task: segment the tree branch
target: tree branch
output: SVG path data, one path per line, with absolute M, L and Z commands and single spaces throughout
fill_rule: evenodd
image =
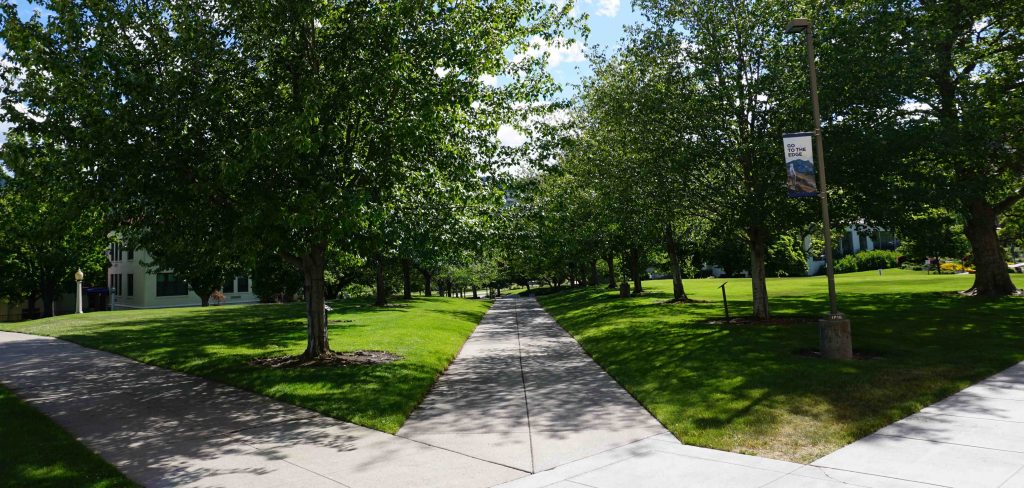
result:
M 994 209 L 997 215 L 1003 213 L 1023 198 L 1024 198 L 1024 187 L 1022 187 L 1017 189 L 1014 193 L 1010 195 L 994 206 Z

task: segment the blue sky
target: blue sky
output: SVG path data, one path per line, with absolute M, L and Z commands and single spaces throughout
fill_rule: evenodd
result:
M 580 46 L 581 50 L 562 57 L 564 61 L 553 66 L 549 64 L 549 68 L 556 80 L 563 85 L 564 90 L 568 93 L 572 92 L 572 85 L 577 84 L 581 77 L 591 73 L 589 64 L 581 57 L 583 52 L 595 46 L 607 51 L 618 46 L 625 31 L 625 27 L 643 20 L 641 16 L 633 11 L 629 0 L 576 0 L 576 12 L 587 14 L 590 33 L 585 46 Z
M 590 31 L 590 35 L 585 44 L 578 42 L 573 46 L 548 46 L 547 50 L 551 53 L 548 68 L 557 82 L 563 85 L 563 96 L 571 96 L 574 92 L 574 87 L 582 77 L 587 75 L 592 71 L 583 54 L 593 46 L 598 46 L 606 51 L 618 45 L 624 33 L 625 27 L 641 20 L 641 16 L 632 10 L 630 0 L 576 0 L 575 15 L 586 14 Z M 35 7 L 24 0 L 15 0 L 20 15 L 25 18 L 29 17 Z M 0 144 L 2 144 L 6 127 L 0 126 Z M 561 3 L 566 0 L 547 0 L 554 3 Z M 4 47 L 0 41 L 0 51 Z

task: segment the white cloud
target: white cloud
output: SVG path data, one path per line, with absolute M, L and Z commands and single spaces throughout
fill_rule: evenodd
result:
M 598 6 L 598 10 L 595 13 L 600 16 L 615 17 L 618 15 L 620 7 L 620 0 L 595 0 Z
M 571 15 L 575 17 L 579 17 L 581 7 L 586 6 L 585 11 L 591 11 L 596 16 L 616 17 L 619 13 L 621 0 L 579 0 L 572 6 Z M 549 3 L 561 7 L 566 4 L 566 0 L 548 0 Z
M 533 36 L 530 40 L 530 48 L 524 53 L 515 56 L 514 61 L 518 62 L 527 57 L 539 57 L 545 54 L 548 54 L 547 64 L 549 68 L 554 68 L 563 63 L 573 63 L 585 61 L 585 55 L 581 43 L 571 41 L 561 37 L 556 38 L 549 43 L 539 36 Z
M 497 77 L 494 75 L 485 74 L 485 75 L 480 76 L 479 81 L 485 85 L 493 87 L 497 87 L 498 83 Z
M 503 125 L 499 127 L 497 136 L 502 145 L 512 147 L 518 147 L 522 145 L 526 142 L 527 137 L 509 125 Z

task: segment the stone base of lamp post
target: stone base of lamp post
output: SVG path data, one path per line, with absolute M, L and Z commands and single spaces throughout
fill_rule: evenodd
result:
M 839 316 L 839 318 L 827 318 L 819 320 L 820 349 L 821 357 L 828 359 L 835 359 L 848 360 L 853 358 L 851 328 L 849 319 Z

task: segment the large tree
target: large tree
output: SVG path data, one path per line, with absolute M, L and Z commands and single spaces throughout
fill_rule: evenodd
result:
M 102 224 L 102 208 L 89 196 L 76 191 L 82 180 L 72 175 L 58 173 L 59 161 L 63 156 L 61 149 L 51 146 L 41 150 L 33 150 L 20 134 L 12 134 L 0 151 L 0 162 L 14 173 L 0 187 L 0 222 L 4 223 L 0 241 L 0 297 L 15 301 L 28 300 L 30 310 L 35 308 L 36 300 L 42 300 L 42 317 L 55 315 L 54 304 L 61 293 L 72 290 L 74 272 L 80 268 L 86 273 L 87 281 L 103 283 L 106 264 L 103 250 L 108 242 Z
M 679 117 L 690 132 L 683 145 L 694 159 L 689 186 L 694 201 L 702 206 L 702 214 L 717 221 L 717 227 L 739 231 L 749 250 L 755 318 L 767 318 L 769 314 L 765 264 L 769 247 L 779 232 L 811 217 L 812 202 L 799 203 L 787 198 L 780 150 L 780 134 L 808 129 L 811 122 L 805 79 L 798 74 L 806 71 L 801 46 L 785 39 L 781 29 L 793 12 L 791 2 L 778 1 L 686 0 L 640 0 L 638 5 L 651 24 L 644 35 L 661 55 L 646 57 L 677 65 L 678 81 L 666 95 L 690 102 L 679 106 Z
M 1017 292 L 1010 278 L 997 232 L 1006 214 L 1024 197 L 1024 122 L 1024 16 L 1018 2 L 1003 0 L 953 0 L 939 1 L 881 0 L 869 2 L 840 2 L 841 8 L 824 9 L 818 14 L 824 24 L 822 45 L 823 83 L 822 101 L 838 136 L 833 154 L 839 165 L 838 181 L 868 217 L 898 229 L 908 215 L 922 215 L 944 207 L 963 221 L 963 232 L 969 241 L 976 272 L 969 294 L 1004 295 Z

